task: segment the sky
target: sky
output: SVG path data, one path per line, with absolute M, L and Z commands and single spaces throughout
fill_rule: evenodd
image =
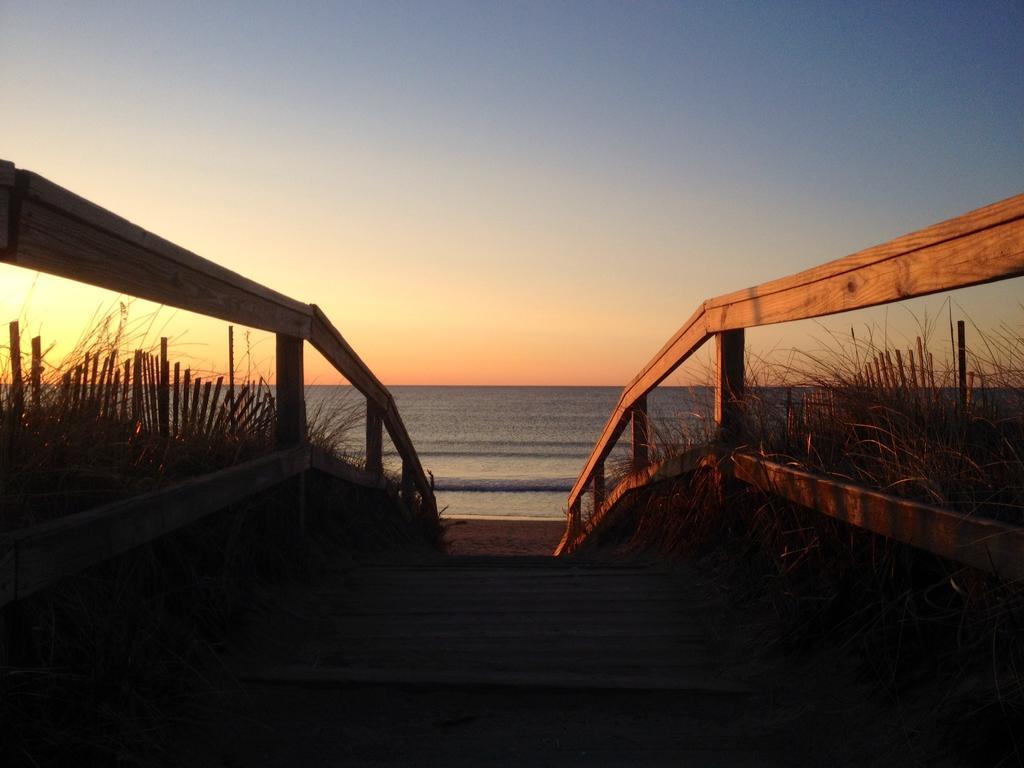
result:
M 26 3 L 0 0 L 0 157 L 36 172 L 178 244 L 299 300 L 319 304 L 385 384 L 625 384 L 703 300 L 815 265 L 1024 191 L 1024 3 L 463 2 L 399 3 Z M 3 265 L 0 269 L 0 310 L 56 346 L 46 360 L 55 362 L 97 314 L 119 306 L 115 295 Z M 226 324 L 139 302 L 129 311 L 150 342 L 165 332 L 175 351 L 201 369 L 226 370 Z M 1004 323 L 1023 328 L 1019 281 L 956 293 L 957 310 L 982 326 Z M 944 312 L 941 296 L 910 307 L 837 318 L 838 327 L 871 323 L 910 333 L 916 316 Z M 804 323 L 761 329 L 748 338 L 760 349 L 807 345 L 820 327 Z M 247 364 L 272 367 L 273 339 L 253 332 Z M 333 383 L 339 379 L 315 354 L 306 354 L 310 383 Z

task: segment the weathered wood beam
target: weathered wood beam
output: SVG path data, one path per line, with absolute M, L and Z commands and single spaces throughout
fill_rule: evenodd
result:
M 311 312 L 307 306 L 182 248 L 29 171 L 18 171 L 19 222 L 19 246 L 13 260 L 18 264 L 101 287 L 258 328 L 308 337 Z
M 708 328 L 711 332 L 764 325 L 823 316 L 1024 275 L 1024 194 L 916 233 L 793 276 L 705 302 Z
M 251 289 L 249 282 L 232 273 L 215 277 L 199 267 L 200 257 L 172 258 L 116 236 L 90 223 L 76 219 L 66 213 L 29 199 L 21 202 L 17 248 L 11 261 L 17 265 L 202 314 L 267 330 L 305 337 L 310 333 L 310 312 L 308 306 L 274 300 Z
M 310 467 L 310 452 L 307 447 L 278 452 L 148 493 L 9 533 L 6 537 L 14 543 L 15 563 L 14 589 L 0 589 L 0 601 L 23 598 L 63 578 L 183 527 L 244 498 L 261 493 Z M 4 557 L 0 555 L 0 583 L 9 582 L 10 567 Z
M 758 488 L 829 516 L 961 563 L 994 573 L 1007 580 L 1024 580 L 1024 528 L 979 516 L 967 515 L 932 505 L 905 499 L 780 464 L 750 454 L 738 454 L 733 457 L 735 477 Z
M 383 409 L 388 407 L 390 395 L 386 388 L 377 378 L 317 305 L 310 305 L 312 320 L 310 342 L 356 389 Z

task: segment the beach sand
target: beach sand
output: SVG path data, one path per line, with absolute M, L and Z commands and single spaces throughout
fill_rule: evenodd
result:
M 457 555 L 551 555 L 558 544 L 565 530 L 564 520 L 480 519 L 444 519 L 449 554 Z

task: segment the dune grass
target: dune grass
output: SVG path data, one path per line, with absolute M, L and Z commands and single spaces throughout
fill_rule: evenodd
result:
M 861 673 L 877 683 L 882 699 L 899 705 L 906 736 L 926 763 L 948 758 L 967 765 L 1020 765 L 1024 758 L 1024 585 L 1002 582 L 993 576 L 848 525 L 729 480 L 727 450 L 689 476 L 648 488 L 628 499 L 591 534 L 584 546 L 701 559 L 718 584 L 748 609 L 759 605 L 775 618 L 774 648 L 802 658 L 824 647 L 840 648 L 857 658 Z M 967 391 L 961 391 L 958 363 L 946 364 L 926 336 L 906 350 L 849 334 L 797 365 L 749 364 L 742 450 L 759 452 L 775 460 L 890 493 L 1024 525 L 1024 440 L 1024 338 L 1007 327 L 980 339 L 968 353 Z M 706 422 L 690 420 L 660 434 L 656 460 L 708 441 Z
M 218 667 L 218 653 L 244 616 L 283 580 L 305 577 L 316 564 L 361 552 L 437 546 L 440 525 L 406 520 L 386 493 L 349 488 L 326 477 L 310 476 L 306 486 L 305 538 L 298 533 L 298 483 L 289 483 L 103 563 L 7 607 L 0 669 L 0 765 L 178 765 L 180 752 L 167 736 L 188 722 L 200 722 L 231 679 Z M 169 360 L 160 346 L 140 350 L 122 312 L 99 320 L 64 360 L 49 367 L 43 343 L 23 343 L 12 327 L 12 347 L 22 346 L 23 354 L 8 359 L 0 396 L 0 532 L 65 515 L 255 457 L 274 448 L 274 390 L 259 375 L 231 383 L 231 375 L 196 373 Z M 327 402 L 310 415 L 309 440 L 344 461 L 356 464 L 353 429 L 362 423 L 361 403 Z

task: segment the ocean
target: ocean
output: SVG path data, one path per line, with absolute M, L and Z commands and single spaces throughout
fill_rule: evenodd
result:
M 398 386 L 390 388 L 425 469 L 433 473 L 438 504 L 447 516 L 515 517 L 557 519 L 564 518 L 567 496 L 622 391 L 616 387 L 506 387 Z M 703 388 L 664 387 L 654 391 L 648 401 L 649 412 L 660 427 L 671 431 L 674 423 L 708 418 L 710 391 Z M 314 386 L 307 388 L 307 409 L 311 415 L 321 408 L 326 412 L 353 412 L 359 419 L 350 431 L 349 449 L 359 456 L 363 447 L 362 398 L 349 387 Z M 627 433 L 609 461 L 626 460 L 629 442 Z M 397 471 L 401 463 L 386 442 L 385 463 L 388 468 Z

